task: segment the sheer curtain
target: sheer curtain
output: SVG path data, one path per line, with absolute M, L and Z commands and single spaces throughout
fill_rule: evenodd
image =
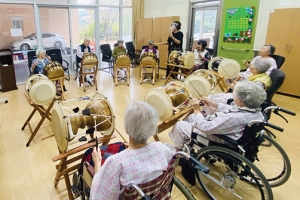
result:
M 136 45 L 136 39 L 137 25 L 137 21 L 140 19 L 144 18 L 144 0 L 132 0 L 132 33 L 134 34 L 132 34 L 134 45 Z

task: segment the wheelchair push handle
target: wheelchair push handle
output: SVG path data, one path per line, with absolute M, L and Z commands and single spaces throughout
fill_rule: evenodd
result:
M 290 115 L 295 116 L 296 116 L 296 113 L 282 108 L 278 107 L 278 110 Z
M 175 157 L 179 157 L 178 156 L 183 158 L 189 161 L 195 169 L 199 170 L 205 173 L 209 173 L 210 169 L 199 162 L 197 159 L 182 151 L 180 151 L 175 154 Z
M 280 127 L 275 125 L 268 122 L 266 122 L 265 125 L 270 127 L 281 132 L 285 131 L 284 130 L 284 129 Z
M 265 108 L 263 112 L 266 113 L 270 110 L 274 109 L 274 112 L 278 111 L 276 112 L 280 111 L 290 115 L 294 116 L 297 114 L 294 112 L 290 111 L 283 108 L 282 108 L 275 106 L 270 106 L 266 108 Z

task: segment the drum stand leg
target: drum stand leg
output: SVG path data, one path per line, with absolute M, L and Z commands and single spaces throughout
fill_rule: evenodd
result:
M 22 128 L 23 131 L 25 129 L 26 125 L 28 125 L 31 133 L 31 135 L 26 145 L 28 147 L 33 139 L 37 133 L 39 129 L 43 123 L 45 119 L 48 119 L 51 123 L 50 112 L 50 111 L 56 99 L 54 98 L 51 103 L 47 109 L 47 110 L 42 106 L 34 104 L 31 105 L 35 108 L 34 109 L 24 124 Z M 32 129 L 30 123 L 31 118 L 32 118 L 36 111 L 38 111 L 42 118 L 40 120 L 38 124 L 34 130 L 32 132 Z

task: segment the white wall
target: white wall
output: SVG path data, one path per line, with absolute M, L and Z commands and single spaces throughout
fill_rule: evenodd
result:
M 180 16 L 180 20 L 182 24 L 181 29 L 184 35 L 183 48 L 184 50 L 186 46 L 187 33 L 188 17 L 189 4 L 189 0 L 145 0 L 144 7 L 144 17 L 147 18 L 163 17 L 168 16 Z
M 258 15 L 257 26 L 254 45 L 254 50 L 258 50 L 265 44 L 268 26 L 270 12 L 274 12 L 274 9 L 287 8 L 293 8 L 300 7 L 300 0 L 260 0 L 259 10 Z M 280 25 L 277 30 L 280 31 Z

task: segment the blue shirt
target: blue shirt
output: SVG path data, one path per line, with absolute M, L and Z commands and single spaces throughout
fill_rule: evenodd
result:
M 32 67 L 37 60 L 38 63 L 34 69 L 34 74 L 43 74 L 43 70 L 46 65 L 50 63 L 50 61 L 45 57 L 43 60 L 35 59 L 32 61 Z

